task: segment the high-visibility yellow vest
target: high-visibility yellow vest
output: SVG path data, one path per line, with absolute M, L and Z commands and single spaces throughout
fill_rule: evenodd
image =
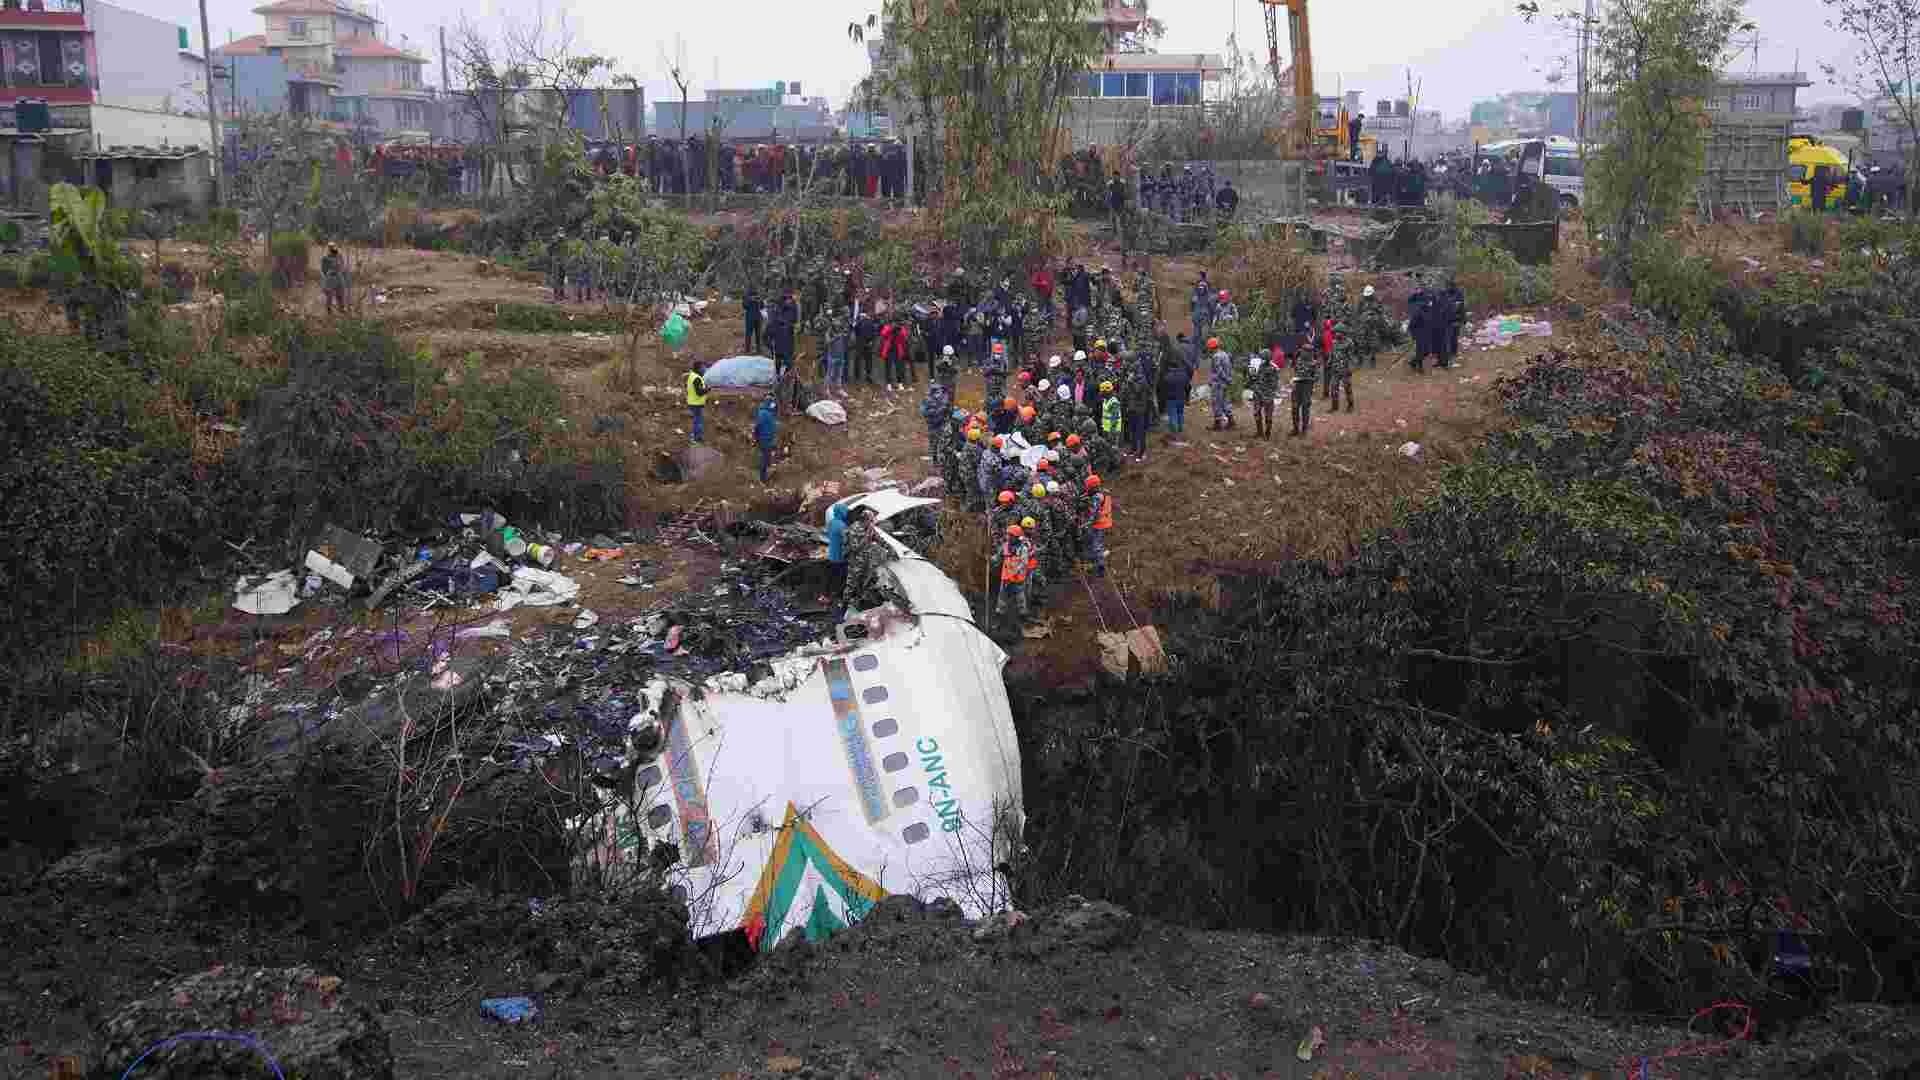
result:
M 696 389 L 697 381 L 702 377 L 696 372 L 689 372 L 686 376 L 686 401 L 688 406 L 705 406 L 707 399 L 707 394 Z

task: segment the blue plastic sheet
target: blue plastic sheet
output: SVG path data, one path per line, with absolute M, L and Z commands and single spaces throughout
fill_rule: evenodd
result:
M 480 1003 L 481 1012 L 489 1018 L 510 1025 L 515 1025 L 530 1021 L 538 1016 L 538 1008 L 531 998 L 526 997 L 484 998 Z
M 737 388 L 752 387 L 772 387 L 776 381 L 774 360 L 766 357 L 741 355 L 726 358 L 716 361 L 703 373 L 709 386 Z

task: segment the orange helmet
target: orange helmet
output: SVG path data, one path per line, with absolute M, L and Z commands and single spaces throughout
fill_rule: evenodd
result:
M 1020 412 L 1020 416 L 1023 421 L 1030 422 L 1036 417 L 1036 411 L 1031 405 L 1021 406 Z
M 1058 441 L 1062 438 L 1060 431 L 1050 431 L 1047 436 L 1047 441 L 1052 442 Z
M 1008 410 L 1012 410 L 1017 408 L 1019 403 L 1014 397 L 1006 397 L 1002 403 L 1002 408 Z
M 1022 527 L 1017 524 L 1010 524 L 1007 528 L 1007 533 L 1010 537 L 1017 538 L 1021 537 L 1023 533 Z
M 1009 490 L 1002 490 L 997 497 L 997 502 L 1003 506 L 1012 504 L 1015 500 L 1013 492 Z
M 1046 460 L 1040 460 L 1036 466 L 1036 471 L 1043 472 L 1051 471 L 1051 463 Z
M 1076 448 L 1080 445 L 1081 441 L 1079 434 L 1069 434 L 1065 440 L 1065 444 L 1069 449 Z
M 1090 491 L 1101 486 L 1102 480 L 1098 474 L 1089 474 L 1085 482 L 1085 488 Z
M 991 445 L 996 449 L 1001 449 L 1004 445 L 1004 437 L 999 435 L 993 436 Z
M 1209 338 L 1205 346 L 1209 349 L 1215 350 L 1219 349 L 1220 345 L 1219 339 L 1215 338 Z

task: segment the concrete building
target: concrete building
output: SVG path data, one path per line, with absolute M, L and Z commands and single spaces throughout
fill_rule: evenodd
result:
M 1207 102 L 1217 99 L 1226 64 L 1223 56 L 1213 53 L 1170 53 L 1149 51 L 1151 20 L 1147 0 L 1094 0 L 1088 20 L 1104 39 L 1104 53 L 1094 69 L 1082 75 L 1070 99 L 1068 124 L 1074 146 L 1135 145 L 1161 124 L 1201 122 Z
M 279 0 L 253 10 L 264 18 L 265 32 L 236 40 L 215 50 L 216 59 L 229 73 L 222 106 L 236 114 L 285 112 L 309 117 L 318 122 L 378 136 L 432 136 L 447 131 L 440 93 L 424 83 L 425 56 L 384 40 L 381 22 L 367 9 L 329 0 Z
M 86 163 L 120 147 L 127 156 L 149 150 L 172 162 L 183 148 L 209 146 L 205 65 L 185 26 L 146 16 L 101 0 L 35 0 L 29 4 L 0 4 L 0 204 L 31 207 L 44 203 L 46 187 L 55 182 L 93 182 Z
M 688 101 L 685 107 L 687 137 L 717 133 L 722 140 L 783 141 L 811 142 L 829 139 L 837 133 L 830 108 L 824 98 L 798 99 L 789 96 L 777 104 L 738 99 Z M 654 102 L 651 134 L 663 138 L 678 138 L 681 130 L 682 102 Z
M 567 91 L 530 88 L 506 92 L 488 91 L 455 91 L 445 97 L 445 125 L 434 134 L 462 141 L 490 141 L 497 138 L 497 126 L 504 111 L 509 138 L 518 133 L 550 129 L 559 123 L 590 141 L 634 141 L 645 133 L 645 94 L 641 88 L 598 88 Z

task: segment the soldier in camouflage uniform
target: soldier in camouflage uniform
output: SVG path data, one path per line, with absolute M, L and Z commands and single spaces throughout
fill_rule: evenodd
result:
M 936 381 L 930 386 L 921 406 L 921 412 L 927 426 L 929 456 L 936 464 L 940 461 L 943 448 L 947 442 L 946 435 L 951 425 L 951 415 L 954 410 L 951 391 L 941 382 Z
M 984 442 L 984 427 L 970 423 L 965 429 L 965 433 L 958 446 L 957 472 L 961 488 L 949 488 L 949 494 L 957 497 L 964 489 L 967 509 L 973 512 L 984 510 L 985 503 L 980 483 L 980 469 L 983 453 L 987 448 Z
M 1271 439 L 1274 428 L 1275 404 L 1280 391 L 1281 370 L 1269 356 L 1258 358 L 1258 365 L 1253 374 L 1251 384 L 1257 437 Z
M 1208 345 L 1213 348 L 1209 373 L 1209 392 L 1213 415 L 1213 430 L 1230 430 L 1234 427 L 1233 396 L 1234 367 L 1231 355 L 1216 338 L 1208 340 Z
M 1149 272 L 1143 268 L 1136 276 L 1134 295 L 1132 327 L 1132 340 L 1139 341 L 1150 335 L 1158 317 L 1158 308 L 1156 291 Z
M 1375 294 L 1373 286 L 1367 285 L 1356 307 L 1352 323 L 1356 362 L 1371 367 L 1377 366 L 1377 353 L 1391 343 L 1398 332 Z
M 1004 398 L 1008 371 L 1009 358 L 1006 343 L 997 341 L 989 354 L 983 373 L 986 401 L 996 401 Z
M 1354 345 L 1347 333 L 1347 324 L 1337 321 L 1334 326 L 1334 348 L 1326 360 L 1327 380 L 1330 387 L 1330 410 L 1339 412 L 1342 390 L 1344 386 L 1348 413 L 1354 411 L 1352 371 L 1354 356 Z
M 1329 274 L 1328 284 L 1324 292 L 1319 322 L 1312 331 L 1317 344 L 1323 344 L 1324 328 L 1328 323 L 1338 324 L 1349 321 L 1349 302 L 1346 293 L 1343 274 L 1336 272 Z M 1330 354 L 1323 348 L 1321 358 L 1323 365 L 1322 397 L 1331 397 L 1333 372 Z
M 1291 392 L 1291 412 L 1293 423 L 1292 436 L 1300 436 L 1306 434 L 1310 428 L 1311 408 L 1316 383 L 1320 378 L 1322 362 L 1317 342 L 1309 336 L 1293 356 L 1293 380 Z
M 965 492 L 970 474 L 963 470 L 964 453 L 963 448 L 969 445 L 966 438 L 966 428 L 967 415 L 964 410 L 955 408 L 952 412 L 935 461 L 941 472 L 945 493 L 950 497 L 958 498 Z
M 880 599 L 876 594 L 878 568 L 895 557 L 891 548 L 875 534 L 870 511 L 860 514 L 846 534 L 846 548 L 848 572 L 843 599 L 843 606 L 857 610 L 863 610 Z

